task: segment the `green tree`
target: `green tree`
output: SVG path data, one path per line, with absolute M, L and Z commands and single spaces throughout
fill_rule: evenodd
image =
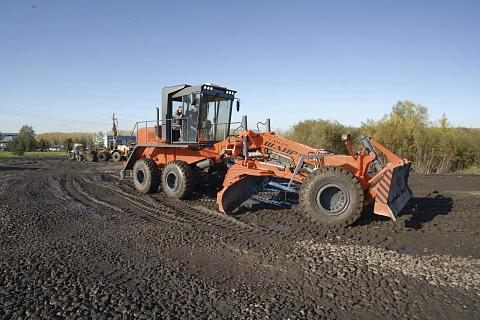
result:
M 24 152 L 32 151 L 36 148 L 36 144 L 35 133 L 32 127 L 25 124 L 20 130 L 18 136 L 13 139 L 9 146 L 9 150 L 17 154 L 24 154 Z
M 35 134 L 35 133 L 32 126 L 25 125 L 20 129 L 18 137 L 17 138 L 21 140 L 25 148 L 25 151 L 29 152 L 34 150 L 36 145 Z
M 415 104 L 410 101 L 406 100 L 397 102 L 392 108 L 390 114 L 386 115 L 380 120 L 376 122 L 370 121 L 362 124 L 361 131 L 373 137 L 388 148 L 395 151 L 398 155 L 406 158 L 413 159 L 416 152 L 416 139 L 423 134 L 428 125 L 428 113 L 427 109 L 419 104 Z
M 66 152 L 68 154 L 71 150 L 73 146 L 73 140 L 71 138 L 67 138 L 64 142 L 63 144 Z
M 449 125 L 448 120 L 445 113 L 443 113 L 442 117 L 439 121 L 439 124 L 440 128 L 445 129 L 450 126 Z
M 16 155 L 24 155 L 26 148 L 25 142 L 17 137 L 10 142 L 9 147 L 9 151 Z
M 308 120 L 302 121 L 294 125 L 291 131 L 288 135 L 288 137 L 303 144 L 318 148 L 323 148 L 338 153 L 344 153 L 344 147 L 341 137 L 343 133 L 347 133 L 351 130 L 343 125 L 336 121 L 324 120 L 319 119 L 317 120 Z
M 49 142 L 45 139 L 44 140 L 43 138 L 38 141 L 38 149 L 40 149 L 42 151 L 47 151 L 50 146 Z

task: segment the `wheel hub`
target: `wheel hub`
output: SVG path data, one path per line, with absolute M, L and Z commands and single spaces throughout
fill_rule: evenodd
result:
M 136 175 L 137 181 L 141 184 L 143 184 L 145 180 L 145 172 L 142 170 L 138 170 Z
M 338 215 L 344 212 L 347 208 L 350 200 L 346 191 L 342 186 L 335 184 L 326 184 L 320 188 L 317 192 L 316 197 L 316 203 L 319 209 L 320 209 L 327 214 L 332 215 Z
M 172 190 L 176 190 L 178 187 L 178 177 L 176 173 L 174 172 L 170 172 L 167 174 L 166 181 L 167 187 Z

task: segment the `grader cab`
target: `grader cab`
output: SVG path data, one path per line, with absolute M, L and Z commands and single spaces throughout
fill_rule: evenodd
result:
M 346 226 L 358 219 L 365 207 L 372 203 L 374 213 L 395 219 L 413 194 L 407 185 L 411 162 L 400 158 L 373 139 L 362 136 L 363 151 L 354 152 L 350 145 L 350 137 L 344 134 L 343 139 L 348 154 L 341 155 L 303 145 L 279 136 L 270 130 L 270 121 L 265 122 L 266 132 L 248 130 L 247 116 L 242 117 L 242 123 L 231 123 L 234 106 L 239 112 L 240 102 L 235 97 L 236 91 L 210 84 L 196 86 L 182 85 L 164 88 L 162 94 L 162 118 L 157 107 L 157 119 L 153 121 L 138 122 L 135 127 L 137 143 L 121 172 L 121 178 L 132 179 L 136 189 L 143 193 L 156 193 L 160 185 L 167 196 L 179 199 L 185 199 L 198 189 L 200 175 L 215 177 L 218 182 L 217 204 L 219 212 L 230 213 L 273 177 L 286 181 L 283 187 L 286 191 L 297 192 L 293 185 L 299 185 L 299 200 L 301 209 L 316 222 L 329 226 Z M 381 152 L 387 160 L 384 165 L 376 152 Z

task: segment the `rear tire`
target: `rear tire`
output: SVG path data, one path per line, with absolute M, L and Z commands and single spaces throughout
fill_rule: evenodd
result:
M 162 183 L 163 191 L 170 197 L 180 199 L 185 199 L 189 197 L 193 191 L 195 187 L 195 173 L 190 165 L 183 161 L 176 160 L 167 164 L 163 170 L 162 175 Z
M 86 153 L 85 159 L 90 162 L 96 162 L 98 160 L 97 155 L 95 151 L 90 151 Z
M 137 190 L 142 193 L 152 193 L 156 192 L 159 186 L 160 182 L 160 171 L 158 167 L 154 161 L 145 157 L 144 159 L 137 160 L 133 168 L 132 173 L 134 185 Z
M 331 227 L 344 227 L 350 225 L 360 217 L 363 210 L 364 194 L 359 181 L 351 172 L 338 167 L 323 167 L 310 174 L 303 183 L 300 192 L 300 207 L 314 222 Z
M 118 151 L 114 151 L 111 155 L 112 159 L 114 162 L 118 162 L 122 160 L 122 154 Z
M 69 152 L 69 156 L 68 154 L 70 160 L 73 160 L 71 161 L 75 160 L 75 154 L 73 152 Z
M 99 152 L 97 156 L 100 161 L 108 161 L 109 159 L 109 157 L 107 153 L 103 151 L 102 151 L 100 152 Z

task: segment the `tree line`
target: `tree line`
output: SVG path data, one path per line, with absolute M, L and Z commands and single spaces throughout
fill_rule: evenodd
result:
M 24 125 L 19 131 L 19 135 L 11 141 L 8 146 L 8 150 L 17 155 L 22 155 L 26 152 L 37 151 L 46 151 L 53 147 L 59 147 L 64 150 L 68 151 L 73 143 L 77 143 L 82 144 L 88 148 L 93 149 L 100 147 L 103 147 L 103 140 L 105 133 L 101 131 L 93 133 L 83 132 L 66 133 L 58 132 L 53 132 L 36 134 L 32 126 L 28 125 Z M 118 135 L 131 135 L 131 131 L 119 130 Z M 111 131 L 106 133 L 107 134 L 112 135 Z
M 366 135 L 371 136 L 398 155 L 412 161 L 414 171 L 421 173 L 450 173 L 470 167 L 480 167 L 480 130 L 451 126 L 445 114 L 440 120 L 430 122 L 427 107 L 408 101 L 399 101 L 392 108 L 391 112 L 377 121 L 369 120 L 362 123 L 360 127 L 350 127 L 333 120 L 305 120 L 296 124 L 288 131 L 281 134 L 291 139 L 313 147 L 326 149 L 338 153 L 346 153 L 341 137 L 343 133 L 351 133 L 353 147 L 357 150 L 361 150 L 360 135 Z M 20 129 L 19 134 L 9 145 L 9 150 L 17 154 L 37 150 L 47 150 L 52 146 L 62 145 L 67 151 L 72 142 L 80 143 L 92 149 L 99 146 L 98 142 L 102 140 L 104 133 L 63 133 L 59 132 L 36 134 L 31 126 L 25 125 Z M 131 135 L 127 131 L 118 134 Z
M 104 135 L 102 132 L 94 133 L 84 133 L 80 132 L 74 133 L 63 133 L 57 132 L 36 134 L 32 126 L 25 125 L 19 130 L 19 134 L 9 143 L 8 150 L 18 155 L 22 155 L 26 152 L 37 151 L 46 151 L 53 147 L 60 147 L 61 149 L 68 150 L 72 142 L 83 144 L 89 148 L 93 148 L 98 146 L 100 141 L 102 141 Z
M 434 122 L 429 121 L 427 107 L 408 101 L 399 101 L 392 108 L 391 112 L 378 121 L 368 120 L 362 123 L 360 127 L 352 127 L 346 126 L 336 121 L 319 119 L 302 121 L 294 125 L 291 130 L 284 133 L 288 138 L 313 147 L 326 149 L 338 153 L 346 153 L 341 139 L 342 133 L 350 133 L 352 137 L 352 143 L 357 150 L 361 150 L 360 135 L 366 135 L 371 136 L 398 155 L 412 161 L 414 171 L 420 173 L 450 173 L 467 168 L 480 166 L 480 130 L 460 127 L 454 127 L 450 125 L 446 116 Z

